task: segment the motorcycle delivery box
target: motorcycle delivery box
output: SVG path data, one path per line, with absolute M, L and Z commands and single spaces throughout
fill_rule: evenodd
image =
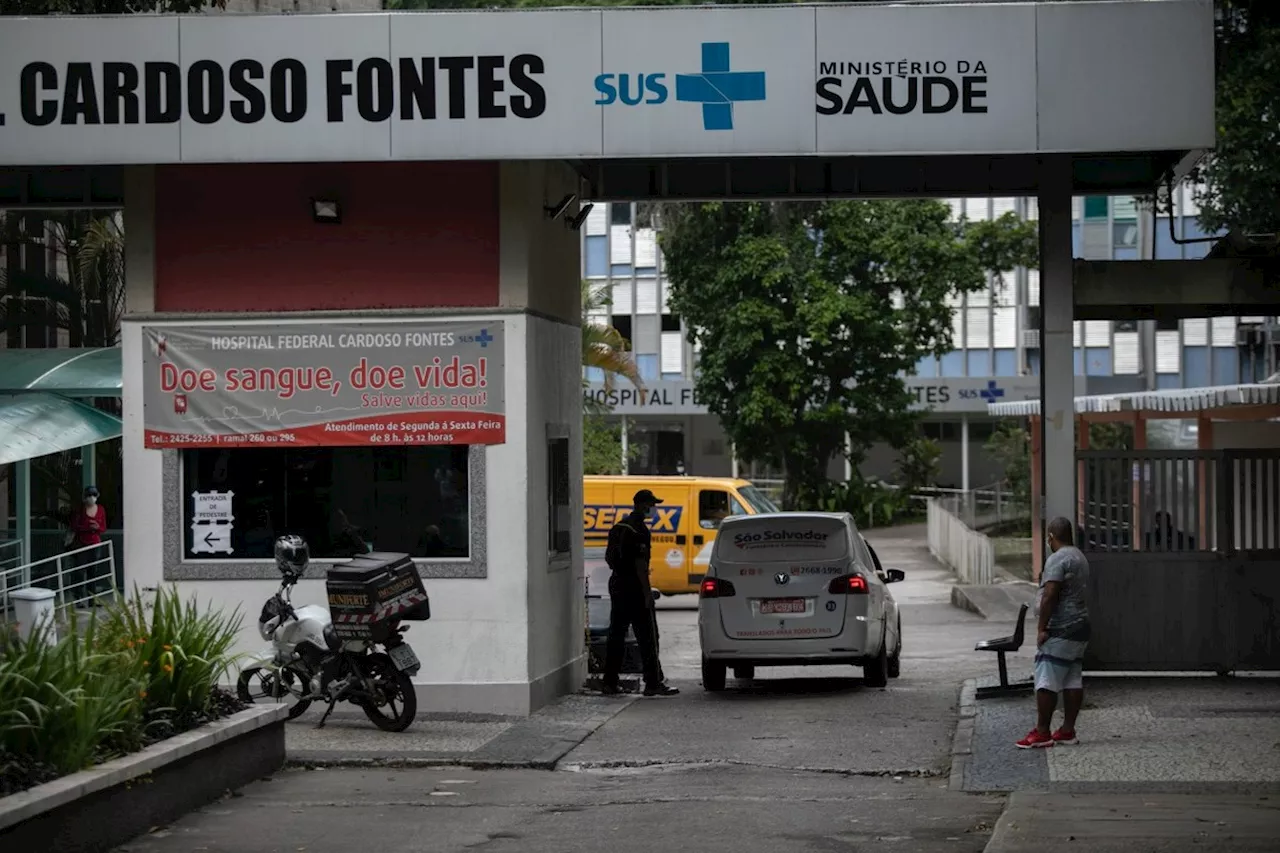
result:
M 429 600 L 416 566 L 407 553 L 372 552 L 330 567 L 326 576 L 326 589 L 334 633 L 342 640 L 361 640 L 384 642 L 396 621 L 424 621 L 430 618 Z

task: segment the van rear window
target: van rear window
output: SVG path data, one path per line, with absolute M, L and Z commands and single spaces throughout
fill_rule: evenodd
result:
M 848 538 L 845 533 L 845 527 L 840 521 L 818 518 L 763 518 L 727 526 L 716 539 L 715 554 L 717 559 L 732 562 L 757 560 L 772 561 L 786 561 L 798 558 L 813 560 L 839 559 L 848 556 Z

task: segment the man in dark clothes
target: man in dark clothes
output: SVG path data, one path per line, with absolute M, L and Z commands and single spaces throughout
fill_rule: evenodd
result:
M 645 696 L 668 696 L 677 694 L 679 689 L 665 685 L 658 661 L 654 632 L 655 622 L 649 574 L 651 534 L 646 521 L 661 500 L 646 489 L 635 493 L 633 511 L 615 524 L 609 533 L 606 560 L 611 570 L 609 585 L 611 612 L 602 690 L 607 694 L 617 694 L 628 628 L 634 631 L 642 661 Z

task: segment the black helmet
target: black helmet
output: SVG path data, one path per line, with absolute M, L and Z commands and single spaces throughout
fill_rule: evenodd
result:
M 303 575 L 309 563 L 309 548 L 305 540 L 301 536 L 289 534 L 277 538 L 274 547 L 274 555 L 278 571 L 284 576 L 299 576 Z

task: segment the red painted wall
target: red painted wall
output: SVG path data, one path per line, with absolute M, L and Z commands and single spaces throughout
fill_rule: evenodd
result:
M 499 227 L 497 163 L 240 164 L 160 166 L 156 176 L 156 311 L 250 311 L 273 312 L 331 309 L 494 306 L 499 300 Z M 319 224 L 312 219 L 310 200 L 314 197 L 337 199 L 341 204 L 342 224 Z

